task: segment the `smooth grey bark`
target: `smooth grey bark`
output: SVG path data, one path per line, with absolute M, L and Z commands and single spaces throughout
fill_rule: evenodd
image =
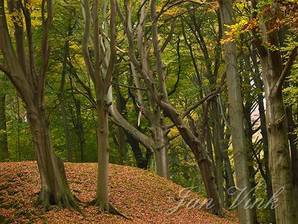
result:
M 161 59 L 161 50 L 158 46 L 159 44 L 157 28 L 158 28 L 157 23 L 158 19 L 156 16 L 156 3 L 154 0 L 150 2 L 151 15 L 152 31 L 152 43 L 154 50 L 154 55 L 156 60 L 156 67 L 153 69 L 150 64 L 147 53 L 149 42 L 144 34 L 145 30 L 144 27 L 146 23 L 146 15 L 147 11 L 145 5 L 147 0 L 143 0 L 141 3 L 139 22 L 137 28 L 137 50 L 138 54 L 135 52 L 133 31 L 130 26 L 131 10 L 131 2 L 127 0 L 125 3 L 125 8 L 126 18 L 118 8 L 119 13 L 123 22 L 129 45 L 129 52 L 128 52 L 131 62 L 143 79 L 146 86 L 151 97 L 151 100 L 158 104 L 159 107 L 167 117 L 169 117 L 177 128 L 185 141 L 190 147 L 194 154 L 204 180 L 205 188 L 209 199 L 213 199 L 213 206 L 209 211 L 215 214 L 223 215 L 222 205 L 218 193 L 214 174 L 212 161 L 199 140 L 194 134 L 189 127 L 187 127 L 175 108 L 167 101 L 167 94 L 165 86 L 165 79 L 164 66 Z M 156 72 L 156 78 L 154 75 Z
M 123 23 L 129 44 L 128 53 L 131 60 L 130 66 L 133 83 L 136 88 L 136 90 L 134 94 L 141 113 L 147 118 L 151 125 L 152 137 L 149 137 L 151 144 L 150 148 L 155 154 L 156 171 L 158 174 L 168 178 L 167 140 L 165 132 L 163 129 L 163 116 L 160 109 L 156 104 L 153 96 L 149 90 L 145 89 L 146 91 L 142 93 L 140 90 L 142 89 L 141 82 L 142 73 L 145 72 L 147 73 L 150 66 L 148 65 L 146 49 L 146 45 L 143 41 L 144 35 L 144 27 L 147 16 L 147 11 L 146 7 L 140 7 L 140 21 L 136 28 L 136 32 L 137 40 L 135 45 L 134 41 L 134 31 L 132 25 L 132 17 L 131 13 L 132 9 L 132 1 L 126 0 L 125 3 L 125 17 L 122 13 L 118 4 L 118 11 Z M 159 80 L 158 85 L 163 98 L 167 99 L 167 95 L 165 83 L 165 75 L 164 66 L 161 59 L 161 50 L 158 43 L 157 15 L 155 9 L 156 5 L 156 1 L 151 1 L 148 10 L 150 9 L 152 26 L 151 27 L 153 43 L 153 52 L 156 59 L 157 79 Z M 144 103 L 143 98 L 145 94 L 149 102 Z M 142 0 L 140 5 L 145 5 L 147 2 Z M 136 55 L 136 50 L 140 56 L 140 60 Z M 142 64 L 142 68 L 140 68 L 140 64 Z M 148 145 L 144 147 L 148 149 Z M 140 142 L 144 142 L 141 139 Z
M 249 192 L 251 187 L 249 181 L 248 161 L 247 156 L 247 139 L 245 135 L 244 122 L 243 101 L 241 93 L 240 78 L 237 69 L 237 50 L 235 42 L 229 42 L 224 44 L 224 58 L 226 66 L 226 73 L 227 75 L 226 80 L 228 91 L 229 114 L 232 139 L 234 162 L 235 166 L 236 182 L 236 187 L 244 193 L 239 196 L 238 213 L 239 219 L 241 224 L 254 224 L 253 214 L 251 209 L 246 208 L 245 204 L 250 201 Z M 233 14 L 232 0 L 220 0 L 220 10 L 222 21 L 223 30 L 227 30 L 225 25 L 232 25 L 234 22 Z
M 112 90 L 111 86 L 115 63 L 116 61 L 116 4 L 115 0 L 105 1 L 94 0 L 91 8 L 88 0 L 81 1 L 85 25 L 82 44 L 84 60 L 87 68 L 88 74 L 91 78 L 95 88 L 96 98 L 97 132 L 98 168 L 97 175 L 97 184 L 95 204 L 99 206 L 102 211 L 114 212 L 113 206 L 109 203 L 108 190 L 108 175 L 109 153 L 109 107 L 111 106 L 112 98 Z M 89 54 L 89 40 L 92 39 L 92 48 L 94 51 L 94 61 Z M 108 18 L 109 10 L 110 8 L 110 16 L 109 20 L 100 20 L 100 18 Z
M 275 62 L 271 61 L 268 57 L 261 57 L 262 65 L 262 71 L 265 89 L 266 105 L 266 115 L 269 150 L 269 160 L 272 182 L 273 194 L 282 190 L 282 191 L 278 198 L 279 202 L 278 206 L 275 210 L 276 218 L 276 223 L 296 223 L 295 218 L 295 210 L 293 201 L 294 191 L 294 187 L 292 183 L 293 180 L 291 168 L 291 163 L 288 140 L 288 130 L 284 105 L 281 91 L 274 94 L 274 96 L 271 95 L 272 88 L 279 77 L 280 71 Z

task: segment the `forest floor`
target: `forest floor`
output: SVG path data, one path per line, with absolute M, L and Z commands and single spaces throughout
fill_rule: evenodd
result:
M 87 204 L 95 197 L 96 175 L 96 164 L 92 163 L 66 163 L 66 170 L 71 189 L 76 196 L 83 202 L 81 206 L 82 207 L 83 215 L 77 212 L 66 209 L 60 210 L 56 208 L 46 212 L 34 205 L 40 186 L 36 162 L 6 162 L 0 164 L 0 223 L 51 223 L 60 224 L 67 223 L 71 224 L 78 223 L 102 223 L 107 224 L 130 223 L 147 224 L 145 223 L 160 224 L 173 223 L 228 224 L 237 223 L 236 218 L 229 212 L 224 219 L 210 214 L 199 208 L 188 208 L 184 206 L 177 211 L 173 212 L 182 200 L 181 196 L 185 194 L 182 187 L 168 180 L 157 176 L 151 172 L 131 167 L 110 164 L 110 201 L 115 207 L 130 219 L 127 219 L 117 216 L 99 212 L 97 208 Z M 187 203 L 191 201 L 201 201 L 204 199 L 192 191 L 184 202 Z

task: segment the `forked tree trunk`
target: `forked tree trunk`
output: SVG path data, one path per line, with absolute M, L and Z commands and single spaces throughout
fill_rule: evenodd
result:
M 268 56 L 261 57 L 262 70 L 262 74 L 264 82 L 265 95 L 266 99 L 266 116 L 269 150 L 269 160 L 272 183 L 273 193 L 277 193 L 280 192 L 277 197 L 278 201 L 277 207 L 275 208 L 276 222 L 278 224 L 292 224 L 297 223 L 296 218 L 296 210 L 294 202 L 294 190 L 289 147 L 288 140 L 288 129 L 281 88 L 276 91 L 273 90 L 280 76 L 282 68 L 282 63 L 276 52 L 268 52 Z
M 273 1 L 269 9 L 266 14 L 262 15 L 259 26 L 261 31 L 261 35 L 264 46 L 258 45 L 261 63 L 266 103 L 266 122 L 268 138 L 269 154 L 269 164 L 272 183 L 273 195 L 275 195 L 276 202 L 275 215 L 277 224 L 291 224 L 298 223 L 298 217 L 296 209 L 296 194 L 294 185 L 291 158 L 288 135 L 288 125 L 286 112 L 283 100 L 283 84 L 286 77 L 289 73 L 297 55 L 297 47 L 294 48 L 284 67 L 283 63 L 281 51 L 277 50 L 281 47 L 279 43 L 280 37 L 278 31 L 274 26 L 276 18 L 279 18 L 279 12 L 280 8 L 279 1 Z
M 29 122 L 31 129 L 41 181 L 41 191 L 39 197 L 39 201 L 46 210 L 51 205 L 57 205 L 61 207 L 78 208 L 74 198 L 71 193 L 67 183 L 63 163 L 55 157 L 54 152 L 51 145 L 48 125 L 44 108 L 44 91 L 49 52 L 48 45 L 48 36 L 52 18 L 52 1 L 50 0 L 44 2 L 47 6 L 42 8 L 42 14 L 47 17 L 46 21 L 42 25 L 43 31 L 41 61 L 40 73 L 36 75 L 33 63 L 34 58 L 32 46 L 28 50 L 29 59 L 30 63 L 25 64 L 25 55 L 23 41 L 24 40 L 22 24 L 14 23 L 17 54 L 15 52 L 12 39 L 9 33 L 8 26 L 6 19 L 4 1 L 0 0 L 0 47 L 8 66 L 7 75 L 10 79 L 25 103 Z M 31 19 L 25 16 L 26 24 L 31 27 Z M 21 11 L 28 16 L 28 10 L 27 6 Z M 28 29 L 27 31 L 28 36 L 33 35 Z M 19 16 L 23 19 L 22 15 Z
M 63 163 L 60 159 L 55 156 L 51 145 L 48 126 L 45 113 L 41 106 L 37 106 L 39 107 L 29 108 L 27 107 L 28 114 L 28 118 L 31 130 L 33 137 L 33 141 L 36 152 L 37 158 L 37 162 L 40 175 L 41 183 L 41 191 L 39 195 L 39 202 L 46 210 L 52 205 L 57 205 L 60 207 L 74 208 L 78 208 L 75 199 L 71 193 L 67 182 Z

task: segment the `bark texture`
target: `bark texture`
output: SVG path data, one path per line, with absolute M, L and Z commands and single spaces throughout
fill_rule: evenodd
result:
M 297 54 L 297 46 L 293 49 L 285 65 L 283 65 L 282 54 L 278 49 L 279 47 L 279 31 L 273 27 L 271 21 L 278 17 L 279 5 L 278 1 L 274 1 L 270 8 L 261 20 L 260 26 L 262 42 L 275 47 L 273 48 L 268 48 L 261 44 L 258 47 L 260 56 L 266 103 L 266 121 L 268 138 L 269 156 L 269 164 L 272 183 L 273 194 L 276 194 L 276 198 L 278 201 L 275 210 L 276 223 L 280 224 L 283 223 L 291 224 L 297 223 L 296 202 L 294 199 L 296 195 L 293 175 L 290 151 L 288 133 L 288 125 L 282 90 L 284 81 L 289 72 Z
M 234 161 L 235 167 L 236 181 L 236 185 L 239 190 L 244 192 L 240 195 L 238 203 L 238 213 L 239 219 L 241 224 L 253 224 L 254 222 L 252 210 L 245 207 L 245 203 L 249 203 L 250 198 L 249 195 L 250 187 L 247 154 L 248 149 L 247 139 L 245 135 L 244 122 L 243 101 L 241 93 L 240 80 L 239 75 L 237 71 L 237 50 L 235 42 L 229 42 L 224 45 L 224 58 L 226 65 L 226 71 L 227 77 L 226 79 L 228 91 L 228 97 L 230 121 L 232 140 Z M 223 25 L 224 26 L 233 24 L 233 13 L 232 0 L 220 0 L 220 9 Z

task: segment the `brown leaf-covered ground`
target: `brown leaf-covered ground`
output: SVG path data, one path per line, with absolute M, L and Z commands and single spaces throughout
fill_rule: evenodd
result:
M 0 223 L 53 223 L 57 224 L 70 223 L 82 223 L 86 224 L 93 223 L 115 224 L 122 223 L 136 223 L 141 224 L 152 223 L 156 224 L 161 223 L 174 223 L 225 224 L 237 223 L 235 218 L 229 213 L 226 218 L 219 218 L 199 208 L 187 208 L 184 206 L 176 212 L 169 214 L 170 209 L 176 208 L 180 201 L 179 194 L 183 188 L 173 183 L 150 172 L 131 167 L 110 164 L 110 201 L 117 209 L 130 218 L 129 220 L 123 218 L 118 216 L 106 214 L 98 211 L 96 207 L 86 204 L 95 197 L 96 177 L 96 164 L 88 163 L 66 163 L 66 169 L 67 175 L 72 191 L 82 202 L 87 202 L 81 204 L 83 214 L 65 209 L 61 210 L 54 208 L 46 213 L 40 208 L 33 207 L 39 190 L 39 179 L 36 162 L 6 162 L 0 164 Z M 192 192 L 185 202 L 196 201 L 197 198 L 202 202 L 203 198 Z

